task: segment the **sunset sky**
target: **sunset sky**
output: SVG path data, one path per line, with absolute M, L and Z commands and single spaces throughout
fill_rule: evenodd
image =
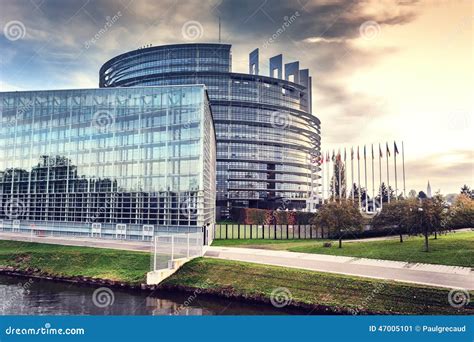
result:
M 444 194 L 458 192 L 463 183 L 474 187 L 474 117 L 473 0 L 326 1 L 216 0 L 211 1 L 153 0 L 78 1 L 42 0 L 0 0 L 0 91 L 98 87 L 98 72 L 101 65 L 115 55 L 149 44 L 157 45 L 175 43 L 218 41 L 218 16 L 222 23 L 222 42 L 233 44 L 233 71 L 248 72 L 248 52 L 260 47 L 261 73 L 268 74 L 268 58 L 283 52 L 285 63 L 299 59 L 301 68 L 309 68 L 313 78 L 313 112 L 322 122 L 322 151 L 367 144 L 404 141 L 406 158 L 407 189 L 425 190 L 428 179 L 434 191 L 440 190 Z M 296 19 L 269 44 L 269 40 L 292 15 Z M 104 32 L 99 32 L 114 15 L 117 20 Z M 192 24 L 197 31 L 185 31 Z

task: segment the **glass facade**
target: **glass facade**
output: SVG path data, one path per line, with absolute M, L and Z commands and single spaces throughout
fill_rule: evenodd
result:
M 4 226 L 15 220 L 36 224 L 47 222 L 75 223 L 77 228 L 99 223 L 112 227 L 117 225 L 141 232 L 143 225 L 157 227 L 198 227 L 215 222 L 215 191 L 216 157 L 214 124 L 205 87 L 201 85 L 187 86 L 117 88 L 45 91 L 9 92 L 0 93 L 1 128 L 0 133 L 0 222 Z
M 233 207 L 277 207 L 303 209 L 315 188 L 317 165 L 310 163 L 320 154 L 320 122 L 311 112 L 310 90 L 307 85 L 276 78 L 253 74 L 231 73 L 231 46 L 226 44 L 180 44 L 140 49 L 115 57 L 103 65 L 100 71 L 100 87 L 127 87 L 145 85 L 205 84 L 208 90 L 216 128 L 217 144 L 217 206 L 224 215 Z M 301 69 L 302 74 L 308 83 L 309 72 Z

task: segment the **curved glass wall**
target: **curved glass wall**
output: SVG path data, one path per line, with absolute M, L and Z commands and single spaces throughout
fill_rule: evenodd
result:
M 179 44 L 148 48 L 132 51 L 114 58 L 105 63 L 100 70 L 100 87 L 126 87 L 142 85 L 205 84 L 208 91 L 216 129 L 217 147 L 217 194 L 218 206 L 226 211 L 233 206 L 269 208 L 282 200 L 291 208 L 303 209 L 306 205 L 306 200 L 310 197 L 315 186 L 315 166 L 311 164 L 311 160 L 320 153 L 320 121 L 308 111 L 308 90 L 304 85 L 277 78 L 231 72 L 231 46 L 226 44 Z

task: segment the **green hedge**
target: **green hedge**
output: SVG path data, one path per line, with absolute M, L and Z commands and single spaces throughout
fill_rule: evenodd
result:
M 294 211 L 274 211 L 265 209 L 245 208 L 234 208 L 231 213 L 233 221 L 243 224 L 286 224 L 292 225 L 299 224 L 311 224 L 311 220 L 317 214 L 313 213 Z

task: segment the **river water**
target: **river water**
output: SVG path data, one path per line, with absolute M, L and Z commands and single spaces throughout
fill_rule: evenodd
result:
M 301 312 L 276 308 L 270 305 L 244 303 L 232 300 L 210 298 L 197 293 L 182 293 L 155 291 L 154 293 L 80 285 L 29 278 L 0 275 L 0 315 L 267 315 L 290 314 L 306 314 Z

